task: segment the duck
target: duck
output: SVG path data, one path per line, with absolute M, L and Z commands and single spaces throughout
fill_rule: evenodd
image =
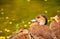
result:
M 9 39 L 30 39 L 28 32 L 30 32 L 26 29 L 24 28 L 20 28 L 22 29 L 18 30 L 18 32 L 10 36 Z
M 52 34 L 51 36 L 51 32 L 48 26 L 47 25 L 47 19 L 45 15 L 41 14 L 40 14 L 36 16 L 34 20 L 32 20 L 32 22 L 30 26 L 30 33 L 33 37 L 35 39 L 53 39 Z
M 55 16 L 54 19 L 50 24 L 50 28 L 53 33 L 54 33 L 56 38 L 59 39 L 60 39 L 60 14 L 59 14 Z

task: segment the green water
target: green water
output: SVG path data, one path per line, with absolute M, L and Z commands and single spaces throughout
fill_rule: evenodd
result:
M 30 0 L 29 2 L 26 0 L 0 0 L 0 36 L 8 36 L 12 34 L 19 29 L 25 27 L 23 28 L 28 28 L 30 24 L 30 20 L 35 18 L 36 15 L 41 14 L 45 14 L 48 19 L 50 19 L 50 17 L 54 17 L 56 14 L 60 14 L 60 0 L 46 0 L 48 1 L 40 0 Z M 50 21 L 48 24 L 49 26 Z

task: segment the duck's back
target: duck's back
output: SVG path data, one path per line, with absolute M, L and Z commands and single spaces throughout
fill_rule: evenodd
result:
M 44 25 L 40 26 L 42 25 L 30 25 L 33 26 L 29 29 L 31 29 L 30 32 L 33 36 L 37 36 L 37 37 L 41 36 L 46 39 L 52 39 L 51 34 L 51 32 L 48 26 Z

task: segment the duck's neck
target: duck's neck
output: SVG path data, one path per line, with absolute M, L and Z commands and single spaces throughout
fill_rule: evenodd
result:
M 57 22 L 60 26 L 60 21 L 56 21 Z
M 40 21 L 39 23 L 38 21 L 39 25 L 45 25 L 45 22 L 44 21 Z
M 59 24 L 60 26 L 60 22 L 56 22 Z

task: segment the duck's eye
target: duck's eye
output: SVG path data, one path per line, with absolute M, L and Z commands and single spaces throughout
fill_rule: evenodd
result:
M 23 32 L 22 30 L 21 32 Z
M 39 16 L 36 18 L 41 18 Z

